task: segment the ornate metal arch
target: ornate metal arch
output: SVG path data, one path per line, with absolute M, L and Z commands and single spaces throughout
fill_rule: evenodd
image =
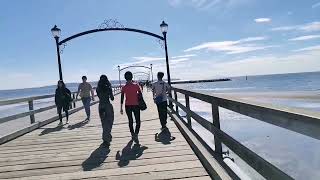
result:
M 151 70 L 153 68 L 141 65 L 131 65 L 133 66 L 128 66 L 120 69 L 119 71 L 121 72 L 123 70 L 133 67 L 139 67 L 146 68 Z
M 142 72 L 134 72 L 133 75 L 137 74 L 141 74 L 150 75 L 150 73 Z

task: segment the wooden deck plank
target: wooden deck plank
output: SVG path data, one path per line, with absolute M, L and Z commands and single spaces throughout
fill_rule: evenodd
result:
M 86 115 L 83 110 L 70 116 L 70 126 L 64 125 L 63 128 L 57 128 L 57 121 L 0 146 L 0 179 L 10 178 L 23 179 L 133 179 L 170 179 L 193 178 L 209 178 L 208 174 L 190 147 L 173 122 L 169 120 L 168 125 L 172 136 L 176 137 L 169 144 L 155 141 L 155 134 L 160 132 L 160 123 L 157 115 L 156 108 L 152 101 L 150 93 L 144 95 L 149 108 L 141 114 L 142 119 L 141 130 L 139 136 L 141 147 L 130 145 L 129 151 L 125 148 L 131 139 L 128 126 L 127 117 L 119 114 L 119 97 L 114 101 L 115 121 L 112 132 L 113 140 L 109 151 L 100 147 L 101 142 L 101 123 L 98 114 L 98 105 L 91 106 L 92 117 L 90 122 L 82 122 Z
M 90 180 L 100 180 L 101 178 L 106 179 L 128 180 L 136 179 L 143 180 L 155 180 L 174 179 L 179 179 L 184 178 L 182 179 L 189 178 L 206 177 L 205 175 L 207 174 L 205 170 L 202 168 L 185 168 L 187 169 L 168 171 L 142 173 L 140 174 L 135 174 L 116 176 L 109 176 L 94 178 L 90 178 Z
M 89 156 L 92 153 L 89 151 L 84 152 L 84 151 L 79 153 L 77 152 L 63 152 L 61 153 L 57 152 L 53 154 L 49 154 L 52 156 L 38 157 L 37 155 L 29 156 L 28 159 L 16 160 L 18 159 L 7 161 L 5 161 L 1 162 L 0 167 L 0 173 L 1 171 L 1 167 L 5 166 L 9 166 L 23 164 L 29 164 L 44 163 L 48 163 L 57 161 L 72 160 L 82 159 L 82 160 Z M 144 156 L 143 157 L 155 156 L 157 157 L 161 155 L 166 156 L 185 154 L 193 154 L 192 150 L 191 150 L 187 147 L 175 147 L 166 149 L 163 150 L 158 148 L 153 150 L 146 149 L 144 152 Z M 114 152 L 117 153 L 113 150 L 111 154 L 108 155 L 116 157 L 115 156 Z
M 152 172 L 160 172 L 164 173 L 167 171 L 180 170 L 188 168 L 196 168 L 201 167 L 203 166 L 199 163 L 193 163 L 199 161 L 184 161 L 182 162 L 178 162 L 162 164 L 156 164 L 152 165 L 140 166 L 121 168 L 108 169 L 91 171 L 81 171 L 58 174 L 54 174 L 37 176 L 32 176 L 20 178 L 16 178 L 18 179 L 29 180 L 38 180 L 36 179 L 43 180 L 43 179 L 50 180 L 54 180 L 58 179 L 63 180 L 76 179 L 87 178 L 102 177 L 111 176 L 115 176 L 135 174 L 145 173 Z

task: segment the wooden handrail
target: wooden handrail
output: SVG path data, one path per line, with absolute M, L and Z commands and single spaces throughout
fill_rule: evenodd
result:
M 29 107 L 29 111 L 16 114 L 0 118 L 0 123 L 2 123 L 17 119 L 28 116 L 30 116 L 30 120 L 31 124 L 35 123 L 35 114 L 43 112 L 51 109 L 56 108 L 56 105 L 52 105 L 47 107 L 40 108 L 35 110 L 34 109 L 33 101 L 36 100 L 51 98 L 55 96 L 54 94 L 52 94 L 48 95 L 36 96 L 32 97 L 22 98 L 7 100 L 0 101 L 0 106 L 10 105 L 14 104 L 23 103 L 28 103 Z M 76 102 L 81 101 L 81 99 L 74 99 L 71 104 L 71 109 L 74 108 L 76 108 Z M 115 96 L 116 95 L 120 93 L 121 88 L 119 87 L 113 87 L 114 91 L 113 91 Z M 74 95 L 78 92 L 72 92 L 73 99 L 76 96 Z M 96 94 L 95 97 L 97 96 Z M 73 108 L 72 106 L 73 103 Z
M 247 116 L 260 120 L 264 122 L 296 132 L 320 140 L 320 113 L 296 108 L 281 107 L 268 104 L 260 103 L 256 102 L 252 102 L 240 99 L 220 96 L 211 96 L 206 94 L 198 93 L 186 90 L 172 87 L 172 90 L 181 93 L 208 103 L 217 105 L 218 106 L 238 113 Z
M 294 108 L 279 107 L 268 104 L 259 103 L 246 101 L 241 99 L 219 96 L 212 96 L 173 87 L 170 89 L 174 91 L 175 99 L 168 97 L 170 102 L 176 104 L 175 113 L 182 121 L 182 117 L 177 112 L 180 107 L 187 115 L 187 122 L 184 122 L 188 127 L 192 129 L 190 118 L 192 118 L 202 126 L 214 135 L 215 143 L 215 153 L 222 155 L 221 144 L 223 143 L 260 174 L 267 179 L 292 179 L 291 177 L 252 151 L 220 129 L 219 110 L 219 106 L 227 109 L 274 125 L 293 131 L 312 137 L 316 139 L 320 139 L 320 113 Z M 189 99 L 190 97 L 212 104 L 212 114 L 213 122 L 211 122 L 202 117 L 190 109 L 190 103 Z M 186 100 L 186 106 L 178 102 L 177 93 L 180 93 L 184 95 Z

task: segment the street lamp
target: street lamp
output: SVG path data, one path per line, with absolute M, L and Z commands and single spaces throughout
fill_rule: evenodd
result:
M 119 78 L 119 84 L 121 88 L 121 84 L 120 71 L 120 66 L 118 64 L 117 68 L 118 66 Z
M 152 65 L 154 64 L 150 64 L 151 76 L 151 81 L 153 84 L 153 74 Z
M 168 29 L 168 24 L 166 24 L 163 20 L 162 23 L 160 25 L 161 31 L 164 37 L 165 49 L 166 60 L 167 72 L 168 84 L 171 85 L 170 69 L 169 66 L 168 54 L 167 45 L 167 35 L 166 37 Z
M 61 30 L 55 25 L 51 30 L 52 34 L 55 39 L 56 43 L 57 55 L 58 59 L 59 75 L 60 80 L 63 80 L 62 71 L 61 65 L 60 54 L 59 43 L 59 39 L 61 32 Z
M 164 38 L 165 48 L 166 61 L 167 77 L 169 86 L 171 86 L 171 81 L 170 72 L 168 56 L 167 43 L 167 36 L 168 28 L 168 24 L 166 24 L 163 20 L 161 24 L 160 23 L 160 28 Z M 169 101 L 169 108 L 173 109 L 173 105 L 171 101 Z M 172 98 L 172 94 L 170 89 L 169 97 Z
M 163 20 L 161 24 L 160 23 L 161 32 L 163 33 L 167 33 L 168 29 L 168 24 L 166 24 Z

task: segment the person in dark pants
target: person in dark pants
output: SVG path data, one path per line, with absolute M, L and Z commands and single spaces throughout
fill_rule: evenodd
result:
M 158 81 L 154 83 L 153 82 L 152 89 L 154 100 L 155 104 L 156 102 L 157 107 L 162 130 L 167 130 L 167 125 L 166 127 L 167 121 L 167 95 L 170 88 L 170 87 L 167 83 L 162 80 L 164 75 L 164 73 L 159 71 L 157 75 Z
M 126 84 L 123 88 L 122 86 L 121 95 L 121 104 L 120 113 L 123 114 L 123 108 L 124 96 L 125 98 L 125 110 L 128 117 L 129 122 L 129 126 L 132 138 L 132 140 L 134 140 L 136 144 L 139 144 L 138 136 L 141 124 L 140 117 L 140 111 L 138 99 L 138 95 L 142 93 L 141 92 L 139 85 L 132 82 L 133 74 L 129 71 L 125 73 Z M 133 124 L 133 115 L 134 113 L 136 123 L 136 127 L 134 131 Z
M 94 92 L 92 87 L 90 83 L 87 82 L 87 78 L 86 76 L 82 76 L 82 83 L 80 83 L 78 87 L 78 91 L 76 97 L 77 100 L 79 93 L 81 98 L 81 99 L 84 106 L 85 111 L 87 116 L 86 120 L 90 121 L 90 104 L 91 100 L 94 101 Z M 90 91 L 91 93 L 91 98 L 90 95 Z
M 66 115 L 66 123 L 68 123 L 69 114 L 68 112 L 70 105 L 71 100 L 72 102 L 71 94 L 70 90 L 67 88 L 62 80 L 59 80 L 58 83 L 57 88 L 55 92 L 55 103 L 57 107 L 57 112 L 59 116 L 60 121 L 59 125 L 62 125 L 62 108 L 65 113 Z
M 100 117 L 103 130 L 102 137 L 104 146 L 109 147 L 112 140 L 112 137 L 111 132 L 114 120 L 114 112 L 112 104 L 111 105 L 110 100 L 114 100 L 111 83 L 109 81 L 106 75 L 101 75 L 98 84 L 96 91 L 100 101 L 99 102 L 99 115 Z

